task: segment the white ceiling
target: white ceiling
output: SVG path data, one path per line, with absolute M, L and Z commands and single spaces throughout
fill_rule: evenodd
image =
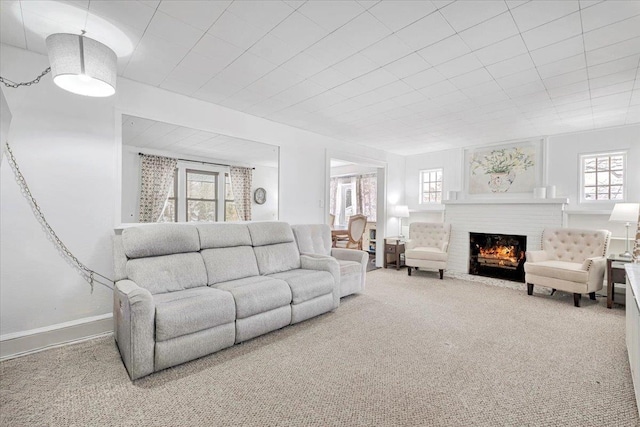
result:
M 99 28 L 98 21 L 109 21 L 130 38 L 134 51 L 119 58 L 119 73 L 125 77 L 342 140 L 405 155 L 478 144 L 607 127 L 640 122 L 640 1 L 390 1 L 348 0 L 272 1 L 84 1 L 52 2 L 3 0 L 0 27 L 1 42 L 44 53 L 44 36 L 56 32 L 78 32 L 85 27 L 89 35 L 109 44 L 109 32 Z M 51 10 L 56 4 L 65 10 L 53 19 Z
M 271 145 L 195 129 L 133 116 L 122 115 L 122 139 L 123 145 L 150 149 L 167 151 L 187 157 L 191 156 L 209 158 L 244 165 L 278 167 L 278 148 Z

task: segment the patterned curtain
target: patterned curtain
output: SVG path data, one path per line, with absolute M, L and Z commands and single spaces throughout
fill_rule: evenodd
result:
M 359 175 L 357 178 L 356 192 L 357 204 L 357 212 L 366 216 L 369 222 L 376 222 L 377 206 L 377 174 L 368 174 L 366 175 Z
M 329 213 L 332 215 L 338 216 L 338 213 L 336 211 L 336 202 L 338 183 L 338 178 L 331 178 L 330 183 L 330 204 Z
M 230 169 L 230 178 L 232 190 L 234 197 L 235 205 L 238 215 L 241 220 L 247 221 L 251 221 L 251 197 L 252 175 L 252 169 L 243 167 L 232 166 Z
M 140 205 L 139 222 L 158 222 L 161 216 L 173 182 L 177 159 L 143 154 L 141 157 L 141 182 Z

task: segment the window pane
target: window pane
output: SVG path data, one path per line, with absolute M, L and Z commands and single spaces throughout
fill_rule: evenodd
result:
M 613 186 L 614 184 L 618 184 L 622 185 L 624 182 L 624 178 L 623 180 L 624 175 L 623 171 L 612 171 L 610 177 L 610 182 Z
M 597 167 L 598 171 L 602 171 L 610 169 L 609 168 L 609 158 L 607 157 L 601 158 L 603 157 L 598 157 L 597 160 Z
M 609 183 L 609 173 L 607 172 L 598 172 L 597 175 L 597 185 L 608 185 Z
M 586 172 L 595 171 L 596 169 L 596 162 L 595 158 L 586 158 L 584 161 L 584 171 Z
M 584 196 L 585 200 L 596 200 L 596 195 L 595 197 L 596 192 L 596 188 L 594 187 L 588 187 L 584 189 Z
M 588 186 L 592 186 L 596 184 L 596 174 L 594 173 L 585 173 L 584 178 L 584 185 Z
M 622 200 L 623 198 L 623 187 L 624 186 L 621 185 L 617 186 L 611 186 L 611 199 L 614 200 Z
M 187 172 L 187 198 L 195 198 L 216 200 L 216 175 L 204 174 L 201 173 Z
M 619 155 L 615 156 L 611 156 L 611 169 L 614 170 L 622 170 L 624 162 L 623 161 L 623 156 Z
M 609 198 L 609 187 L 607 186 L 603 187 L 597 187 L 597 199 L 600 200 L 608 200 Z
M 198 201 L 188 200 L 187 203 L 187 217 L 188 221 L 194 222 L 205 221 L 215 221 L 216 203 L 215 201 Z

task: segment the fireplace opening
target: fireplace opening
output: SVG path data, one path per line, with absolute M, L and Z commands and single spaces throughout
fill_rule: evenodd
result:
M 520 282 L 524 282 L 524 267 L 527 236 L 515 235 L 476 233 L 471 232 L 470 235 L 470 247 L 469 274 L 484 276 Z

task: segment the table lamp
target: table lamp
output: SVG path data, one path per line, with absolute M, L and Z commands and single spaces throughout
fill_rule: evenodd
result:
M 629 245 L 629 228 L 632 223 L 638 223 L 640 204 L 636 203 L 616 203 L 610 216 L 609 221 L 614 222 L 624 222 L 626 227 L 625 253 L 619 255 L 622 257 L 631 258 L 631 255 Z
M 403 238 L 402 233 L 402 218 L 406 218 L 410 217 L 408 207 L 407 205 L 396 205 L 393 207 L 392 216 L 393 216 L 398 218 L 399 226 L 399 237 Z

